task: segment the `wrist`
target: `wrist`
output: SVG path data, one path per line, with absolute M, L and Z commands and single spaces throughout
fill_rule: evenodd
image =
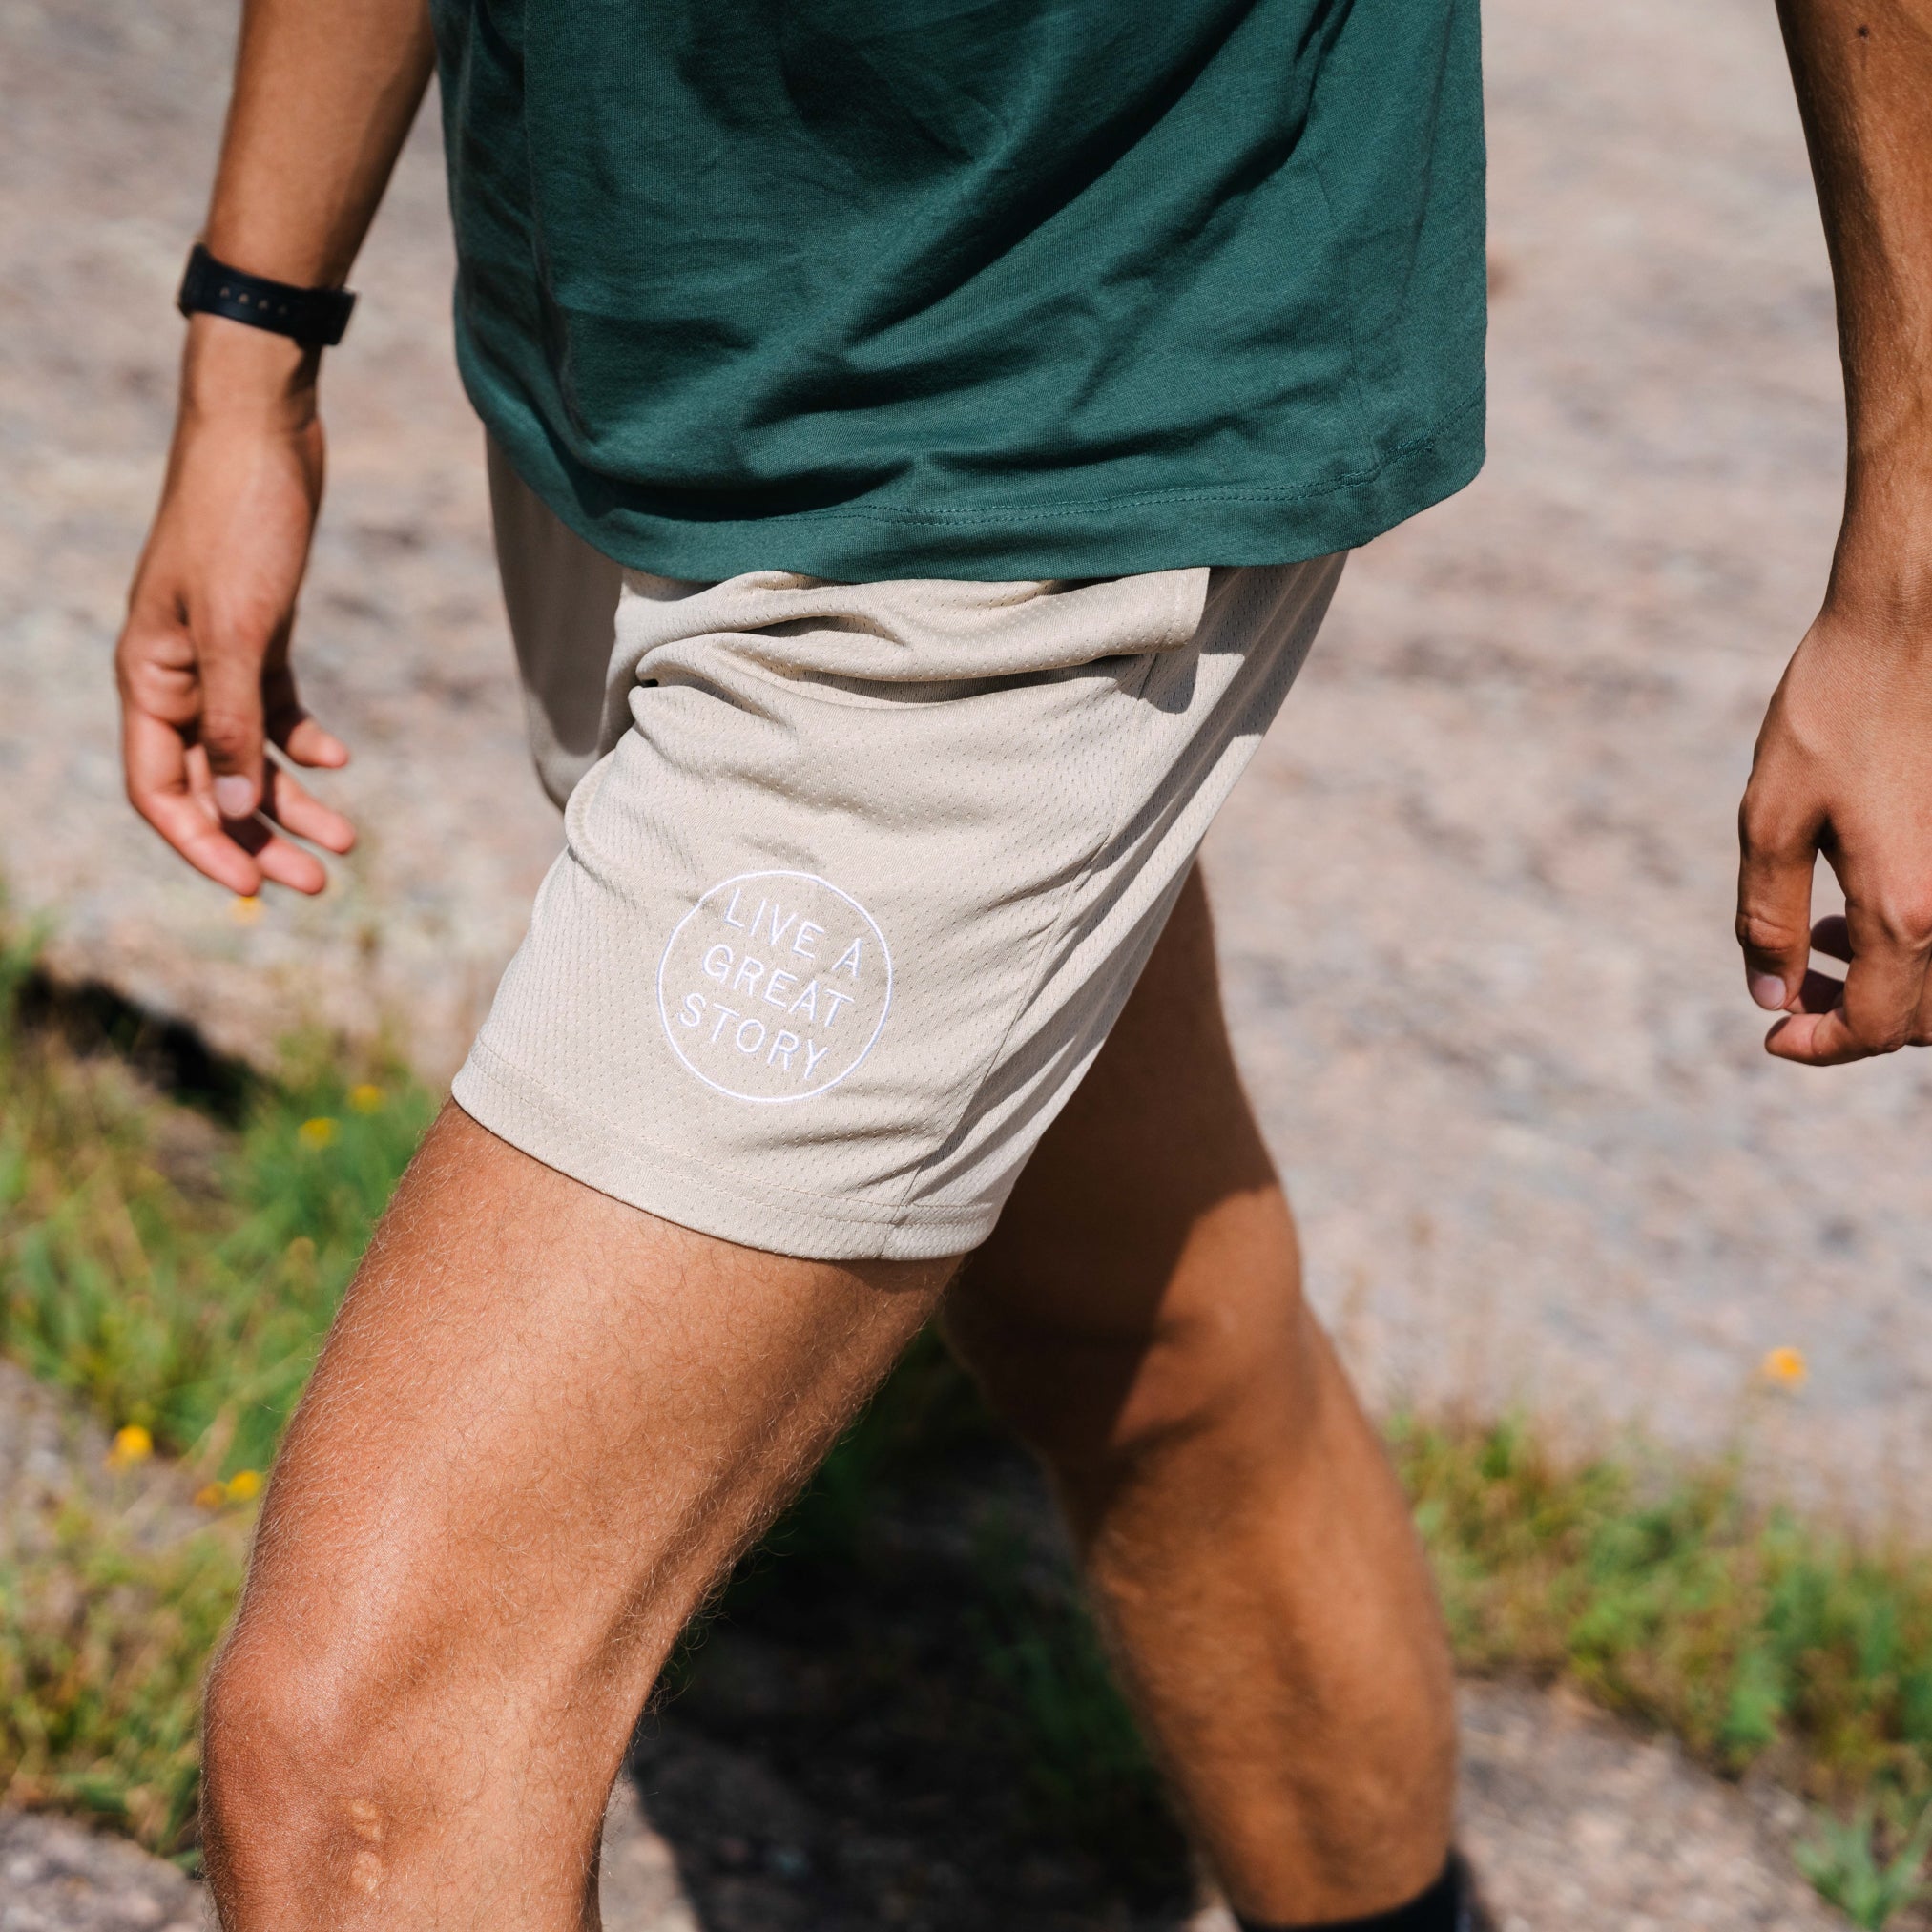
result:
M 289 432 L 304 430 L 315 420 L 321 352 L 281 336 L 205 312 L 189 318 L 180 388 L 182 416 L 198 420 L 236 419 Z
M 1836 615 L 1857 614 L 1886 629 L 1901 627 L 1932 635 L 1932 447 L 1895 447 L 1880 459 L 1855 455 L 1850 467 L 1845 510 L 1834 555 L 1826 610 Z

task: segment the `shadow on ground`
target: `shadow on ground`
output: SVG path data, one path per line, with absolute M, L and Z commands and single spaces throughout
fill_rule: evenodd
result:
M 678 1661 L 668 1692 L 639 1728 L 630 1763 L 647 1816 L 674 1852 L 686 1895 L 706 1932 L 836 1932 L 885 1925 L 945 1932 L 996 1924 L 1019 1932 L 1171 1928 L 1185 1915 L 1191 1892 L 1185 1851 L 1077 1600 L 1047 1500 L 1029 1465 L 987 1431 L 937 1347 L 927 1343 L 842 1447 L 820 1483 L 737 1576 Z

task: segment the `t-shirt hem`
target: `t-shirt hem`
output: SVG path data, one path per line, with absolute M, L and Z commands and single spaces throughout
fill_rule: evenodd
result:
M 597 514 L 588 509 L 551 441 L 535 419 L 489 407 L 490 395 L 474 384 L 472 397 L 519 475 L 566 525 L 595 549 L 629 569 L 686 581 L 717 581 L 752 571 L 776 570 L 845 582 L 938 578 L 993 581 L 1101 577 L 1208 566 L 1285 565 L 1357 548 L 1468 485 L 1484 461 L 1484 394 L 1481 387 L 1430 430 L 1399 446 L 1374 467 L 1319 483 L 1266 480 L 1175 485 L 1132 494 L 1017 505 L 944 508 L 859 504 L 740 520 L 684 522 L 617 506 Z

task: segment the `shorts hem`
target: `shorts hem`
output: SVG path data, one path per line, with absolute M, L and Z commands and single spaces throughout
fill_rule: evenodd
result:
M 998 1207 L 945 1208 L 884 1203 L 871 1205 L 763 1185 L 704 1170 L 645 1139 L 592 1122 L 563 1103 L 545 1085 L 478 1040 L 452 1085 L 452 1099 L 479 1125 L 538 1161 L 587 1186 L 680 1227 L 763 1252 L 825 1261 L 937 1259 L 965 1254 L 986 1240 L 997 1220 Z

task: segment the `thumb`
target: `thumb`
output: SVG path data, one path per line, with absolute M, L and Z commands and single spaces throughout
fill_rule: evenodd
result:
M 1755 784 L 1747 793 L 1740 816 L 1740 865 L 1735 932 L 1745 957 L 1748 987 L 1755 1004 L 1769 1010 L 1790 1011 L 1803 985 L 1810 955 L 1810 907 L 1819 828 L 1818 821 L 1767 808 Z
M 197 737 L 207 756 L 213 779 L 216 805 L 224 820 L 246 819 L 258 809 L 263 797 L 264 742 L 261 679 L 266 648 L 218 634 L 197 640 L 201 704 Z

